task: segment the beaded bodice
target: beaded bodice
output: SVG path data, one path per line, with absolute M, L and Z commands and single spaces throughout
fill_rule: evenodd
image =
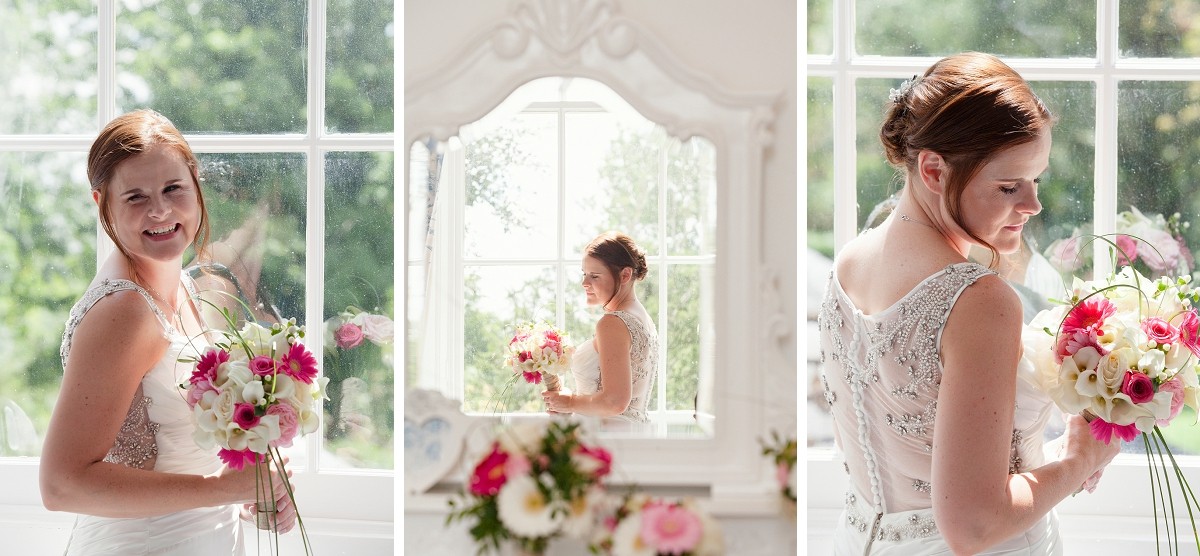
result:
M 652 321 L 627 311 L 613 311 L 608 313 L 620 318 L 628 329 L 631 337 L 630 358 L 632 385 L 631 399 L 628 407 L 619 417 L 625 420 L 643 423 L 648 421 L 646 410 L 650 395 L 650 389 L 656 378 L 658 355 L 658 342 L 657 333 Z M 602 387 L 599 359 L 594 347 L 593 340 L 589 340 L 578 347 L 572 361 L 572 372 L 575 378 L 577 393 L 590 394 L 600 391 Z
M 116 438 L 104 461 L 136 468 L 154 469 L 159 453 L 159 447 L 156 437 L 162 425 L 151 418 L 151 410 L 155 399 L 146 392 L 147 382 L 144 378 L 137 388 Z M 177 358 L 180 350 L 175 344 L 186 343 L 187 339 L 174 328 L 148 291 L 132 281 L 120 279 L 105 279 L 85 292 L 84 296 L 71 308 L 60 348 L 60 358 L 64 368 L 70 353 L 74 332 L 86 314 L 95 304 L 106 296 L 116 292 L 130 290 L 138 292 L 145 300 L 163 328 L 163 336 L 174 344 L 155 368 L 161 367 L 169 357 L 171 362 Z M 185 278 L 183 283 L 194 300 L 197 295 L 193 282 Z
M 877 513 L 882 513 L 930 507 L 933 426 L 936 413 L 938 388 L 941 378 L 940 337 L 953 304 L 964 289 L 992 271 L 975 263 L 963 263 L 949 266 L 926 279 L 888 309 L 871 316 L 856 309 L 833 274 L 818 317 L 825 396 L 834 418 L 835 438 L 845 457 L 845 465 L 856 491 L 871 499 L 863 501 Z

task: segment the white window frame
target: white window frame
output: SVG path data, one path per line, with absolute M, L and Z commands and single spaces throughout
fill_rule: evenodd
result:
M 1037 59 L 1004 57 L 1005 61 L 1037 88 L 1038 81 L 1077 81 L 1094 83 L 1096 92 L 1093 223 L 1097 234 L 1115 233 L 1117 206 L 1117 143 L 1118 85 L 1123 80 L 1200 81 L 1200 59 L 1121 59 L 1118 54 L 1118 32 L 1117 1 L 1096 0 L 1097 49 L 1095 58 L 1059 58 Z M 890 57 L 855 53 L 854 1 L 835 1 L 833 11 L 833 55 L 806 55 L 806 76 L 833 79 L 833 184 L 856 184 L 856 80 L 866 78 L 900 79 L 922 72 L 941 57 Z M 1154 538 L 1145 455 L 1120 454 L 1106 470 L 1098 492 L 1065 500 L 1057 509 L 1064 522 L 1076 528 L 1065 536 L 1080 536 L 1085 527 L 1101 534 L 1122 531 L 1145 548 Z M 846 483 L 839 457 L 832 447 L 807 448 L 807 479 L 808 527 L 811 538 L 826 538 L 843 505 Z M 835 187 L 833 212 L 835 253 L 857 235 L 857 187 Z M 1200 486 L 1200 456 L 1176 456 L 1194 489 Z M 1113 270 L 1105 245 L 1095 241 L 1093 258 L 1098 276 Z M 1081 516 L 1095 516 L 1087 526 Z M 1131 501 L 1131 493 L 1146 497 Z M 1130 528 L 1128 520 L 1133 519 L 1138 525 Z M 1186 517 L 1179 530 L 1188 527 Z
M 327 0 L 308 0 L 307 127 L 303 134 L 253 135 L 186 135 L 187 140 L 199 157 L 211 153 L 303 153 L 306 157 L 307 230 L 305 324 L 309 330 L 322 330 L 324 317 L 325 156 L 329 153 L 352 151 L 395 152 L 395 133 L 334 134 L 326 133 L 325 114 Z M 311 465 L 293 469 L 299 507 L 311 534 L 352 535 L 368 538 L 389 538 L 393 537 L 395 476 L 393 469 L 322 469 L 320 460 L 321 434 L 310 434 L 296 444 L 302 446 Z M 38 485 L 38 457 L 3 457 L 0 463 L 0 524 L 32 522 L 63 524 L 63 515 L 47 511 L 43 508 Z M 97 130 L 118 116 L 116 73 L 116 0 L 101 0 L 97 5 L 98 37 L 98 99 Z M 79 135 L 0 135 L 0 152 L 86 152 L 95 138 L 93 134 Z M 97 226 L 97 261 L 102 261 L 115 247 Z M 309 346 L 318 360 L 323 359 L 321 342 Z M 398 12 L 392 21 L 396 29 L 402 28 Z M 393 259 L 400 262 L 401 247 L 397 245 Z M 394 157 L 397 170 L 402 169 L 402 157 Z M 399 276 L 394 280 L 398 289 L 402 282 Z

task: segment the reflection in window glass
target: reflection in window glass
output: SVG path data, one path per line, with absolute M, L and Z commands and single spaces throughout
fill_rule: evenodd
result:
M 202 164 L 201 173 L 212 232 L 211 257 L 214 263 L 228 269 L 245 299 L 255 312 L 256 320 L 265 321 L 294 318 L 303 323 L 305 302 L 305 223 L 306 207 L 304 155 L 291 153 L 239 154 L 202 154 L 198 155 Z M 201 284 L 201 289 L 225 287 L 225 283 Z
M 0 456 L 38 456 L 63 376 L 59 352 L 61 336 L 71 306 L 87 288 L 95 273 L 97 217 L 84 174 L 86 153 L 53 153 L 1 152 L 0 157 L 0 361 L 5 362 L 0 367 Z
M 808 22 L 807 33 L 808 41 L 807 54 L 824 55 L 831 55 L 833 51 L 833 10 L 834 6 L 832 0 L 808 0 L 807 13 Z
M 394 270 L 393 157 L 391 153 L 331 153 L 326 160 L 325 317 L 323 374 L 330 379 L 328 386 L 329 401 L 325 402 L 325 434 L 328 449 L 336 454 L 335 465 L 343 463 L 356 467 L 391 469 L 393 465 L 394 381 Z
M 926 0 L 860 0 L 855 3 L 856 17 L 856 49 L 858 53 L 901 56 L 942 56 L 969 50 L 989 52 L 1001 56 L 1042 57 L 1095 57 L 1096 41 L 1095 2 L 1074 2 L 1071 9 L 1064 9 L 1059 0 L 1035 0 L 1016 2 L 979 2 L 975 0 L 950 0 L 938 3 L 934 15 Z
M 202 2 L 166 0 L 145 5 L 140 2 L 123 2 L 117 13 L 117 60 L 118 106 L 121 112 L 149 106 L 169 117 L 183 133 L 304 133 L 306 124 L 307 54 L 307 1 L 288 0 L 266 3 L 226 0 Z
M 1144 0 L 1121 0 L 1118 13 L 1119 17 L 1118 39 L 1120 55 L 1124 57 L 1162 58 L 1196 57 L 1200 55 L 1200 6 L 1193 0 L 1163 0 L 1148 2 Z
M 904 178 L 888 163 L 880 143 L 879 134 L 890 89 L 899 87 L 903 80 L 883 79 L 859 79 L 857 83 L 857 101 L 856 143 L 858 163 L 857 176 L 858 230 L 862 230 L 879 223 L 867 221 L 877 207 L 892 195 L 902 189 Z
M 331 0 L 327 7 L 326 126 L 330 132 L 350 133 L 391 132 L 394 126 L 394 17 L 394 2 L 390 0 Z
M 4 92 L 4 101 L 0 103 L 0 134 L 94 133 L 96 129 L 97 95 L 97 27 L 95 2 L 84 0 L 66 0 L 59 2 L 0 2 L 0 20 L 4 26 L 0 39 L 0 88 Z

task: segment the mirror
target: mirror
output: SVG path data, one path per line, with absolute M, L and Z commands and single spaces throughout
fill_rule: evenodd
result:
M 713 428 L 713 294 L 717 218 L 714 145 L 700 136 L 682 142 L 640 114 L 615 92 L 593 79 L 550 76 L 525 83 L 483 118 L 464 126 L 447 142 L 429 138 L 413 143 L 410 153 L 408 307 L 410 368 L 407 385 L 438 390 L 448 398 L 461 400 L 463 412 L 478 417 L 544 413 L 540 385 L 528 384 L 505 366 L 506 348 L 518 321 L 547 322 L 564 329 L 576 347 L 590 341 L 601 310 L 586 305 L 579 279 L 582 250 L 594 237 L 607 230 L 625 231 L 646 252 L 649 274 L 638 286 L 638 296 L 658 329 L 657 377 L 650 385 L 647 426 L 636 426 L 604 420 L 599 431 L 660 438 L 708 436 Z M 577 391 L 573 375 L 563 376 L 564 387 Z
M 655 388 L 668 390 L 660 398 L 681 422 L 643 431 L 600 431 L 619 468 L 615 473 L 637 483 L 697 487 L 733 505 L 774 499 L 756 435 L 769 421 L 794 415 L 794 402 L 784 409 L 771 406 L 782 380 L 795 374 L 795 369 L 779 368 L 782 341 L 795 327 L 781 309 L 780 276 L 763 262 L 763 162 L 773 141 L 771 126 L 784 96 L 775 92 L 732 92 L 684 64 L 637 22 L 622 15 L 612 0 L 514 1 L 511 12 L 454 49 L 457 54 L 404 76 L 404 194 L 395 197 L 406 222 L 396 230 L 397 260 L 403 260 L 405 388 L 420 386 L 444 392 L 478 391 L 466 410 L 492 400 L 498 386 L 470 378 L 469 360 L 506 379 L 495 339 L 506 342 L 512 320 L 533 318 L 566 326 L 576 343 L 590 338 L 597 314 L 587 312 L 578 295 L 579 250 L 596 232 L 612 226 L 630 234 L 651 254 L 651 274 L 639 295 L 652 314 L 665 345 Z M 657 185 L 652 196 L 640 173 L 654 161 L 656 183 L 686 185 L 679 199 Z M 696 383 L 671 391 L 671 366 L 693 372 Z M 469 169 L 489 180 L 504 187 L 472 187 Z M 467 316 L 487 314 L 485 338 L 465 331 L 482 329 Z M 541 404 L 531 391 L 513 399 Z M 623 138 L 641 148 L 613 149 Z M 604 148 L 579 149 L 587 141 Z

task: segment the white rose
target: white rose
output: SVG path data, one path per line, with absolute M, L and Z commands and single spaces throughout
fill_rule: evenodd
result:
M 364 335 L 368 340 L 378 345 L 391 344 L 394 338 L 394 325 L 393 320 L 383 315 L 363 313 L 360 324 Z
M 221 364 L 217 369 L 216 380 L 213 385 L 218 388 L 224 390 L 231 387 L 239 389 L 254 379 L 254 373 L 249 369 L 248 360 L 231 360 Z
M 1096 368 L 1097 373 L 1103 381 L 1108 390 L 1109 397 L 1113 396 L 1120 392 L 1126 373 L 1132 367 L 1136 354 L 1132 348 L 1122 348 L 1113 351 L 1100 358 Z
M 236 400 L 231 390 L 226 390 L 218 394 L 213 401 L 212 409 L 211 410 L 214 415 L 219 428 L 225 427 L 232 423 Z

